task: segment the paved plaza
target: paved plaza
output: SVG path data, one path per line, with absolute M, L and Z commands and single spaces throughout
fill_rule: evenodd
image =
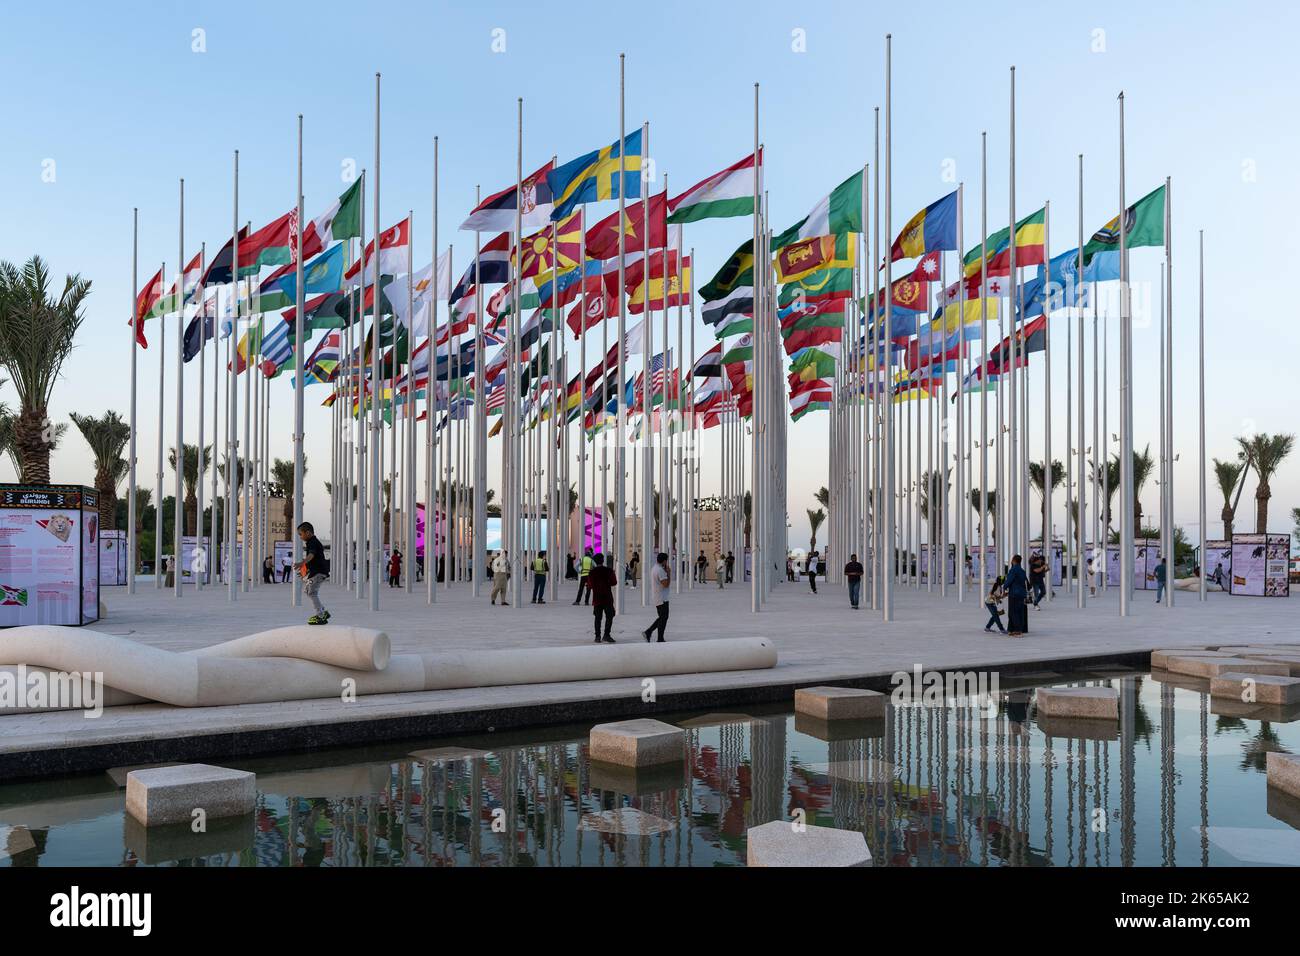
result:
M 960 605 L 952 588 L 948 597 L 904 586 L 897 590 L 896 622 L 884 625 L 875 611 L 849 609 L 845 588 L 820 582 L 815 596 L 805 583 L 778 585 L 761 615 L 750 614 L 748 588 L 705 586 L 674 595 L 668 635 L 671 641 L 762 635 L 774 640 L 780 657 L 776 669 L 658 677 L 658 696 L 717 692 L 731 701 L 765 697 L 762 689 L 860 680 L 920 666 L 927 670 L 990 668 L 1046 662 L 1106 660 L 1165 647 L 1300 642 L 1294 599 L 1245 598 L 1212 592 L 1202 605 L 1193 593 L 1178 593 L 1174 609 L 1156 606 L 1153 592 L 1138 592 L 1130 619 L 1117 617 L 1115 590 L 1078 609 L 1071 594 L 1059 590 L 1055 601 L 1030 614 L 1030 634 L 1017 640 L 982 630 L 987 615 L 973 593 Z M 600 700 L 630 717 L 646 712 L 640 679 L 618 679 L 364 696 L 352 704 L 333 699 L 186 709 L 153 704 L 111 708 L 92 721 L 75 712 L 4 716 L 0 755 L 236 734 L 270 734 L 363 721 L 386 721 L 382 735 L 393 736 L 392 722 L 436 715 L 463 715 L 484 714 L 531 708 L 529 723 L 559 723 L 572 716 L 574 706 Z M 575 582 L 563 582 L 560 600 L 542 606 L 494 607 L 464 584 L 440 589 L 436 607 L 427 606 L 423 588 L 412 594 L 384 587 L 379 613 L 369 612 L 367 603 L 332 586 L 323 593 L 334 623 L 380 628 L 391 636 L 394 654 L 591 644 L 591 609 L 572 606 Z M 92 628 L 174 651 L 184 651 L 304 620 L 308 611 L 291 607 L 288 585 L 260 586 L 229 604 L 225 589 L 187 590 L 181 599 L 146 582 L 133 598 L 122 588 L 106 591 L 107 617 Z M 640 590 L 628 590 L 626 611 L 616 619 L 615 640 L 638 641 L 655 612 L 642 606 Z

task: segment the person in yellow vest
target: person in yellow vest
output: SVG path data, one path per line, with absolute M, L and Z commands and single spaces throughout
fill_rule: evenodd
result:
M 590 604 L 591 592 L 589 581 L 589 575 L 593 566 L 593 548 L 587 547 L 579 567 L 579 586 L 577 595 L 573 603 L 576 607 L 580 603 Z
M 533 579 L 533 591 L 531 603 L 536 604 L 545 604 L 544 596 L 549 570 L 549 564 L 545 552 L 537 551 L 532 561 Z

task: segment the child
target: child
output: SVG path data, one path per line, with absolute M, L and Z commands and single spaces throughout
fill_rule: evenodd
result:
M 315 535 L 313 525 L 306 521 L 298 526 L 297 532 L 304 543 L 305 559 L 300 567 L 302 576 L 305 580 L 304 591 L 311 601 L 316 612 L 307 622 L 313 625 L 322 625 L 328 622 L 330 614 L 323 606 L 319 598 L 319 589 L 328 577 L 328 565 L 324 555 L 323 545 Z
M 1006 630 L 1002 623 L 1001 616 L 1002 612 L 999 605 L 1005 596 L 1003 589 L 1003 577 L 999 576 L 994 582 L 986 598 L 985 607 L 990 611 L 990 618 L 985 627 L 985 632 L 990 631 L 995 623 L 1001 632 L 1005 634 Z

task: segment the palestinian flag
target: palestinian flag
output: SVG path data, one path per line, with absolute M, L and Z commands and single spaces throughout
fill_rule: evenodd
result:
M 754 209 L 755 175 L 755 155 L 750 153 L 733 165 L 707 178 L 670 201 L 668 223 L 684 223 L 713 218 L 724 218 L 753 215 Z M 763 164 L 761 147 L 757 156 L 759 168 Z

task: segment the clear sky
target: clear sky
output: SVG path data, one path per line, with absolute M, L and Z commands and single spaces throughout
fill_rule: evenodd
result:
M 561 162 L 617 138 L 617 53 L 627 53 L 627 127 L 651 122 L 650 151 L 674 193 L 740 158 L 753 143 L 752 83 L 762 84 L 761 125 L 775 228 L 797 221 L 827 191 L 872 157 L 872 108 L 884 98 L 883 34 L 893 31 L 893 229 L 960 180 L 966 183 L 966 242 L 978 242 L 980 132 L 989 134 L 989 231 L 1005 226 L 1008 213 L 1008 66 L 1017 67 L 1017 211 L 1022 215 L 1052 200 L 1052 249 L 1073 247 L 1078 228 L 1075 156 L 1085 153 L 1084 230 L 1089 234 L 1118 211 L 1117 92 L 1126 91 L 1129 201 L 1173 178 L 1177 523 L 1196 539 L 1196 237 L 1206 231 L 1207 425 L 1209 455 L 1227 457 L 1242 431 L 1296 431 L 1294 378 L 1300 335 L 1279 267 L 1295 255 L 1300 190 L 1293 169 L 1300 145 L 1293 45 L 1300 18 L 1294 3 L 1221 3 L 1051 5 L 930 3 L 919 9 L 854 3 L 780 4 L 403 3 L 63 2 L 11 5 L 0 33 L 0 78 L 8 113 L 0 149 L 0 260 L 21 261 L 39 252 L 59 274 L 77 271 L 94 282 L 85 325 L 54 394 L 52 416 L 128 408 L 132 206 L 141 210 L 140 279 L 177 257 L 177 179 L 186 178 L 186 251 L 219 248 L 231 232 L 231 154 L 241 150 L 240 216 L 256 227 L 290 209 L 295 197 L 295 117 L 305 114 L 305 212 L 316 216 L 341 192 L 344 163 L 373 167 L 373 74 L 383 72 L 382 218 L 386 226 L 415 209 L 417 263 L 429 260 L 433 135 L 442 142 L 440 233 L 465 263 L 473 237 L 454 234 L 480 183 L 486 193 L 508 185 L 515 170 L 515 99 L 524 97 L 524 165 L 530 171 L 555 154 Z M 791 544 L 807 544 L 806 508 L 826 478 L 826 414 L 813 414 L 794 427 L 790 460 Z M 329 438 L 324 385 L 308 391 L 307 514 L 324 519 Z M 1157 330 L 1138 327 L 1135 396 L 1137 446 L 1156 440 Z M 709 278 L 751 227 L 741 218 L 690 225 L 685 239 L 697 252 L 697 284 Z M 141 480 L 153 484 L 158 351 L 141 356 Z M 1289 510 L 1300 503 L 1299 453 L 1274 480 L 1271 530 L 1290 530 Z M 91 483 L 90 454 L 74 428 L 54 458 L 54 480 Z M 276 453 L 288 457 L 288 377 L 275 382 Z M 1133 252 L 1134 280 L 1156 283 L 1161 252 Z M 1057 354 L 1055 395 L 1058 458 L 1064 421 L 1064 355 Z M 194 440 L 196 405 L 190 379 L 186 438 Z M 166 441 L 175 434 L 168 360 Z M 1212 482 L 1208 507 L 1215 536 L 1219 503 Z M 1253 508 L 1243 508 L 1238 529 L 1253 524 Z M 704 492 L 717 472 L 706 462 Z M 700 352 L 713 340 L 701 325 Z M 1154 484 L 1143 505 L 1155 510 Z

